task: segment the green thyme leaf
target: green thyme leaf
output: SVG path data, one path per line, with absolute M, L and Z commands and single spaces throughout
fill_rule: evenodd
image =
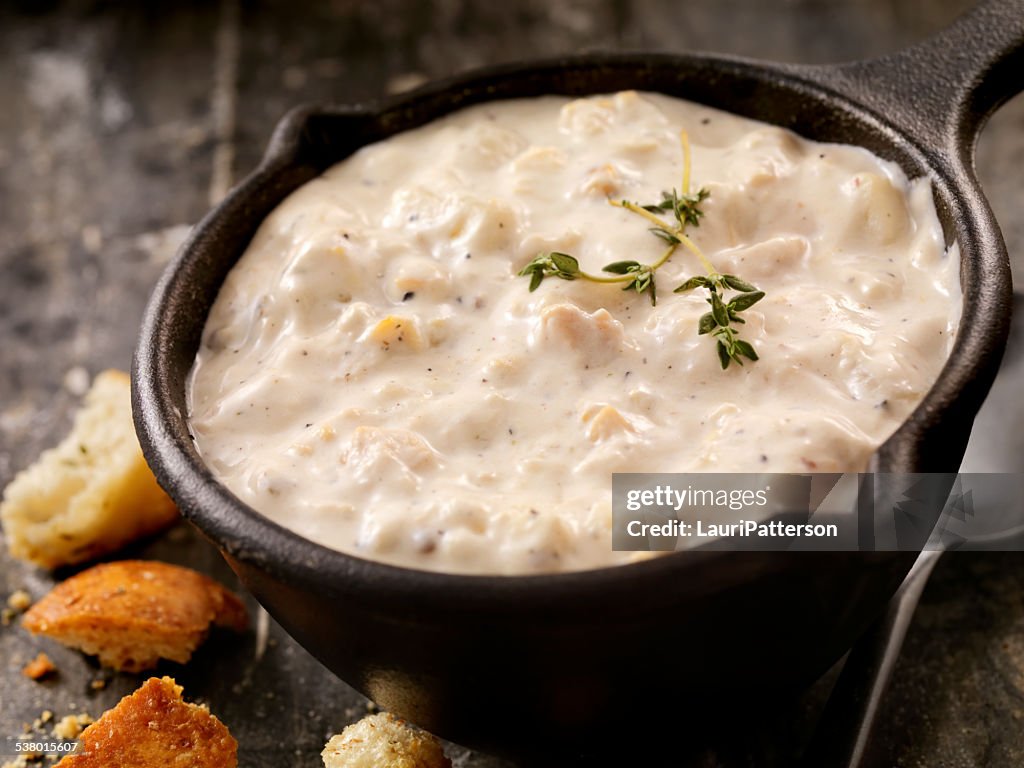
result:
M 682 241 L 674 234 L 666 229 L 653 227 L 648 230 L 653 234 L 671 245 L 679 245 Z
M 728 327 L 730 319 L 726 308 L 717 292 L 713 291 L 708 301 L 712 309 L 712 314 L 717 324 L 722 327 Z
M 699 226 L 699 220 L 703 216 L 703 212 L 700 208 L 700 203 L 710 196 L 710 191 L 705 188 L 701 188 L 696 195 L 684 195 L 676 199 L 674 209 L 675 216 L 681 227 L 686 225 Z
M 649 205 L 642 205 L 641 207 L 645 210 L 651 213 L 658 214 L 662 212 L 663 208 L 663 204 L 651 204 Z
M 738 338 L 735 342 L 735 347 L 737 352 L 742 355 L 753 361 L 757 361 L 759 358 L 752 345 L 746 341 Z
M 766 294 L 762 291 L 755 291 L 746 293 L 742 293 L 732 299 L 729 303 L 729 307 L 736 312 L 744 311 L 752 306 L 762 299 Z
M 708 277 L 699 275 L 690 278 L 673 290 L 677 293 L 690 291 L 698 287 L 703 287 L 711 285 Z
M 734 290 L 746 292 L 751 292 L 759 290 L 755 286 L 733 275 L 726 274 L 721 276 L 724 283 L 730 288 Z
M 618 274 L 625 274 L 639 270 L 642 266 L 638 261 L 631 260 L 610 263 L 602 268 L 603 271 Z
M 726 346 L 720 339 L 717 343 L 717 351 L 721 366 L 723 370 L 728 369 L 731 359 L 732 359 Z
M 573 256 L 559 252 L 548 252 L 539 254 L 530 262 L 519 271 L 518 276 L 530 276 L 530 292 L 535 291 L 545 277 L 557 277 L 567 280 L 576 280 L 581 274 L 578 262 Z
M 559 276 L 568 275 L 575 275 L 579 273 L 579 264 L 577 259 L 571 255 L 559 252 L 550 252 L 550 258 L 552 263 L 557 271 L 563 274 Z
M 652 307 L 657 305 L 655 274 L 653 270 L 648 269 L 638 277 L 637 284 L 637 291 L 642 292 L 647 291 L 649 295 Z

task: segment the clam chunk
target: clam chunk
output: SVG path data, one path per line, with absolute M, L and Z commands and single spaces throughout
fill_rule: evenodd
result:
M 582 415 L 583 422 L 587 425 L 586 430 L 587 438 L 592 442 L 599 442 L 607 440 L 619 435 L 635 434 L 637 430 L 630 419 L 613 406 L 609 405 L 596 405 L 586 408 Z
M 541 310 L 534 339 L 540 345 L 553 348 L 568 348 L 581 354 L 584 358 L 596 363 L 603 363 L 616 356 L 628 342 L 622 324 L 605 309 L 601 308 L 589 314 L 573 303 L 558 303 Z
M 848 180 L 842 187 L 843 194 L 848 200 L 849 215 L 847 233 L 849 240 L 870 246 L 887 245 L 904 236 L 911 226 L 910 216 L 904 193 L 883 175 L 871 173 L 859 173 Z
M 394 480 L 415 483 L 418 476 L 440 466 L 440 457 L 420 435 L 408 430 L 361 426 L 355 429 L 339 460 L 361 483 L 390 481 Z

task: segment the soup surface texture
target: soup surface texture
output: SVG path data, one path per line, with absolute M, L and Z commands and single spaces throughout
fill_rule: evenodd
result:
M 615 472 L 857 472 L 923 397 L 948 357 L 959 315 L 958 257 L 946 251 L 927 180 L 908 181 L 899 168 L 859 148 L 811 142 L 778 128 L 658 94 L 625 92 L 576 100 L 554 97 L 491 103 L 469 108 L 363 149 L 294 192 L 268 217 L 222 287 L 208 320 L 189 384 L 189 417 L 197 448 L 216 476 L 251 507 L 311 540 L 370 559 L 444 572 L 525 574 L 601 567 L 647 555 L 611 551 L 611 475 Z M 584 280 L 545 279 L 535 292 L 518 272 L 541 252 L 569 252 L 591 273 L 622 259 L 653 263 L 666 249 L 642 218 L 608 199 L 656 203 L 664 190 L 680 187 L 683 170 L 682 129 L 692 144 L 692 189 L 707 188 L 700 224 L 685 232 L 721 273 L 735 274 L 766 292 L 737 328 L 761 358 L 722 369 L 712 337 L 696 333 L 708 291 L 672 292 L 684 279 L 705 272 L 694 253 L 681 247 L 657 272 L 658 298 Z

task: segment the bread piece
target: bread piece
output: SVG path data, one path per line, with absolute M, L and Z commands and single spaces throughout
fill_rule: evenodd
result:
M 413 727 L 389 713 L 380 713 L 365 717 L 359 721 L 346 727 L 341 734 L 332 737 L 321 752 L 325 768 L 451 768 L 451 761 L 446 757 L 438 740 L 431 734 Z
M 77 753 L 63 758 L 57 765 L 66 768 L 237 768 L 237 743 L 226 727 L 204 707 L 184 702 L 181 697 L 182 687 L 169 677 L 154 678 L 148 680 L 132 694 L 124 698 L 80 734 L 82 745 Z
M 22 669 L 22 674 L 31 679 L 37 681 L 41 680 L 57 671 L 56 667 L 50 658 L 44 653 L 41 652 Z
M 92 655 L 98 655 L 101 663 L 119 670 L 136 672 L 151 668 L 162 658 L 185 663 L 205 638 L 211 623 L 241 631 L 247 627 L 247 609 L 238 597 L 215 581 L 190 569 L 153 561 L 119 561 L 94 566 L 60 583 L 25 614 L 22 623 L 30 632 L 47 636 Z
M 0 514 L 11 555 L 48 568 L 83 562 L 113 551 L 138 538 L 157 531 L 178 518 L 175 506 L 158 485 L 144 460 L 134 430 L 131 413 L 129 376 L 120 371 L 105 371 L 97 377 L 76 417 L 71 432 L 57 447 L 44 452 L 37 462 L 17 475 L 5 491 Z

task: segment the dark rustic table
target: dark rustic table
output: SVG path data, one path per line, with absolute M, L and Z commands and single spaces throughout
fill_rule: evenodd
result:
M 509 0 L 505 2 L 438 0 L 175 3 L 22 2 L 0 8 L 0 478 L 1 485 L 64 434 L 87 377 L 108 366 L 127 368 L 139 320 L 149 290 L 192 223 L 258 160 L 273 124 L 290 106 L 307 101 L 353 102 L 481 64 L 601 48 L 680 51 L 702 49 L 793 61 L 821 62 L 871 56 L 902 47 L 939 29 L 970 4 L 965 0 L 825 0 L 678 2 L 670 0 Z M 986 554 L 945 556 L 925 593 L 883 710 L 877 748 L 879 765 L 1007 768 L 1024 764 L 1024 562 L 1020 554 Z M 258 612 L 253 631 L 241 639 L 216 635 L 188 667 L 165 667 L 227 722 L 240 741 L 243 766 L 315 766 L 326 736 L 365 713 L 365 703 Z M 101 691 L 89 685 L 105 673 L 81 655 L 32 638 L 15 625 L 0 628 L 0 741 L 45 710 L 102 712 L 139 683 L 135 676 L 115 675 Z M 684 764 L 699 766 L 791 766 L 808 738 L 833 675 L 795 702 L 765 716 L 762 726 L 697 748 Z M 1024 101 L 1017 99 L 992 120 L 978 147 L 978 169 L 1004 230 L 1011 254 L 1024 259 L 1024 197 L 1019 170 L 1024 164 Z M 1017 398 L 1020 365 L 1015 348 L 971 443 L 970 468 L 1020 471 L 1024 412 Z M 183 525 L 132 552 L 195 566 L 234 585 L 233 577 L 212 548 Z M 0 596 L 22 587 L 39 598 L 54 578 L 0 555 Z M 53 657 L 61 672 L 52 682 L 30 683 L 18 670 L 41 647 Z M 454 748 L 457 764 L 469 768 L 504 765 L 495 759 Z

